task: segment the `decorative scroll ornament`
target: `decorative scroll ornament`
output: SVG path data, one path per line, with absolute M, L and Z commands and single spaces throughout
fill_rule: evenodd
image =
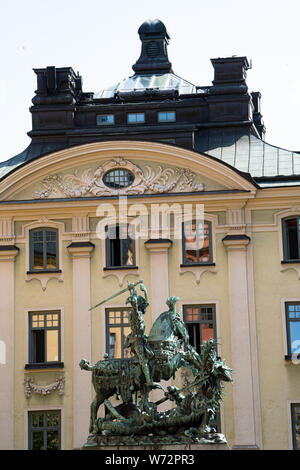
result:
M 84 170 L 80 176 L 76 169 L 73 174 L 62 175 L 56 174 L 47 176 L 42 182 L 45 188 L 44 190 L 35 192 L 33 196 L 36 199 L 45 199 L 63 196 L 70 198 L 84 197 L 89 196 L 111 196 L 132 195 L 148 193 L 166 193 L 174 191 L 175 187 L 180 192 L 185 192 L 204 191 L 204 185 L 194 183 L 195 173 L 187 168 L 174 168 L 158 166 L 158 172 L 149 166 L 146 166 L 144 171 L 134 163 L 119 157 L 104 163 L 94 171 L 91 169 Z M 108 171 L 114 169 L 124 169 L 134 174 L 134 181 L 126 187 L 120 188 L 111 188 L 104 184 L 103 177 Z
M 61 377 L 57 377 L 56 382 L 47 386 L 40 386 L 36 384 L 34 384 L 33 380 L 35 380 L 31 377 L 26 377 L 24 381 L 25 387 L 25 395 L 28 399 L 29 398 L 31 397 L 33 393 L 40 395 L 46 396 L 52 393 L 56 390 L 58 390 L 58 395 L 63 395 L 64 393 L 64 380 L 65 380 L 63 376 L 59 376 Z

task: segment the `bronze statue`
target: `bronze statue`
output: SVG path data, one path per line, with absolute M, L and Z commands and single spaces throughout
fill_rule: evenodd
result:
M 92 366 L 84 358 L 80 363 L 81 369 L 92 371 L 92 382 L 97 395 L 91 405 L 90 428 L 91 433 L 85 446 L 94 446 L 110 444 L 122 445 L 139 444 L 214 442 L 224 442 L 224 437 L 208 425 L 218 411 L 222 393 L 222 382 L 231 382 L 231 369 L 216 355 L 215 340 L 210 340 L 201 345 L 200 354 L 189 343 L 189 335 L 175 307 L 178 298 L 174 296 L 169 297 L 166 302 L 169 309 L 159 316 L 152 326 L 148 337 L 145 333 L 144 316 L 149 305 L 147 290 L 142 280 L 135 283 L 128 283 L 127 287 L 105 301 L 129 290 L 129 296 L 125 302 L 131 306 L 129 317 L 131 332 L 127 337 L 124 346 L 130 348 L 131 354 L 130 359 L 112 359 L 106 354 L 104 358 Z M 165 392 L 158 382 L 172 378 L 180 370 L 190 370 L 190 382 L 180 389 L 169 385 Z M 152 388 L 160 388 L 165 395 L 156 402 L 150 401 L 149 394 Z M 158 411 L 159 404 L 170 401 L 171 408 L 165 411 Z M 97 413 L 101 404 L 105 405 L 106 414 L 104 418 L 98 418 Z M 123 402 L 115 407 L 109 399 L 114 395 Z M 136 289 L 139 284 L 142 295 L 138 295 Z M 105 302 L 104 300 L 92 309 Z
M 146 385 L 151 388 L 161 388 L 159 384 L 152 382 L 150 372 L 148 361 L 148 358 L 153 357 L 153 352 L 148 344 L 147 337 L 145 334 L 145 323 L 143 317 L 149 304 L 149 301 L 146 287 L 141 283 L 139 287 L 145 296 L 137 295 L 136 288 L 136 284 L 128 282 L 128 290 L 130 291 L 130 295 L 126 301 L 126 306 L 129 302 L 131 305 L 131 309 L 129 315 L 129 320 L 131 329 L 131 333 L 127 337 L 123 348 L 130 348 L 131 352 L 137 356 L 140 365 L 143 371 L 146 381 Z

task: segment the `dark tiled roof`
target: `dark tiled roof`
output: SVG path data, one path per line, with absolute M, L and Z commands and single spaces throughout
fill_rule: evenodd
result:
M 299 153 L 286 150 L 276 147 L 265 142 L 251 133 L 244 130 L 223 130 L 214 131 L 210 130 L 206 131 L 195 131 L 194 150 L 198 152 L 203 153 L 218 159 L 242 172 L 250 174 L 262 186 L 291 184 L 286 181 L 290 179 L 295 184 L 299 184 L 300 180 L 300 155 Z M 52 143 L 31 143 L 23 152 L 8 160 L 0 163 L 0 180 L 19 167 L 34 159 L 62 149 L 67 147 L 65 143 L 54 142 Z
M 16 168 L 38 157 L 60 150 L 65 147 L 65 144 L 59 143 L 31 143 L 24 151 L 8 160 L 0 163 L 0 180 Z
M 219 130 L 217 131 L 197 131 L 195 134 L 194 146 L 196 151 L 205 153 L 215 157 L 225 162 L 241 171 L 250 173 L 253 178 L 286 176 L 285 177 L 300 175 L 300 154 L 295 152 L 289 151 L 269 144 L 249 132 L 239 130 L 223 131 Z

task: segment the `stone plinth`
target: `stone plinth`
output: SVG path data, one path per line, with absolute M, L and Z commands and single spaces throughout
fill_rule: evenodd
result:
M 158 454 L 162 451 L 178 451 L 179 455 L 183 451 L 190 451 L 213 450 L 230 450 L 230 449 L 227 443 L 207 443 L 205 444 L 183 444 L 167 445 L 163 444 L 161 445 L 143 445 L 137 446 L 133 445 L 107 446 L 82 447 L 81 450 L 88 450 L 107 451 L 111 452 L 118 451 L 142 451 L 140 452 L 154 451 L 158 453 Z

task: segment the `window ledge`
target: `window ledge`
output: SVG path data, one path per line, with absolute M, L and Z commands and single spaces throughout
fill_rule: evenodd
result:
M 294 358 L 293 355 L 289 354 L 284 356 L 285 361 L 289 363 L 291 363 L 295 365 L 299 365 L 300 363 L 300 355 L 299 353 L 294 355 L 296 356 Z
M 54 269 L 56 270 L 31 270 L 27 271 L 27 274 L 45 274 L 58 273 L 62 273 L 62 270 L 58 269 Z
M 216 263 L 195 263 L 191 264 L 180 264 L 180 267 L 185 267 L 183 268 L 189 267 L 187 268 L 195 267 L 199 267 L 212 266 L 216 266 Z
M 103 269 L 104 271 L 111 270 L 123 270 L 134 269 L 138 269 L 138 266 L 134 266 L 128 265 L 130 266 L 118 266 L 104 267 Z
M 180 264 L 179 273 L 182 275 L 188 272 L 192 273 L 195 276 L 197 284 L 199 284 L 201 276 L 206 272 L 210 272 L 215 273 L 217 272 L 215 261 L 211 263 L 191 264 Z
M 280 263 L 280 271 L 283 272 L 288 270 L 293 269 L 297 272 L 299 280 L 300 280 L 300 260 L 282 260 Z
M 64 363 L 62 362 L 49 362 L 47 363 L 33 363 L 25 364 L 25 370 L 46 369 L 60 369 L 64 368 Z
M 103 278 L 113 275 L 114 276 L 118 279 L 120 287 L 123 285 L 124 280 L 127 275 L 139 276 L 139 270 L 138 266 L 123 266 L 117 267 L 114 266 L 110 267 L 104 267 L 103 270 Z
M 282 259 L 281 264 L 292 264 L 296 263 L 294 264 L 298 263 L 298 264 L 300 263 L 300 259 L 296 260 L 283 260 Z
M 58 281 L 62 282 L 63 280 L 63 274 L 61 269 L 56 269 L 58 270 L 48 270 L 32 271 L 30 270 L 26 272 L 25 279 L 26 282 L 29 282 L 34 279 L 39 280 L 42 286 L 42 290 L 46 290 L 47 284 L 49 280 L 54 279 L 58 279 Z

